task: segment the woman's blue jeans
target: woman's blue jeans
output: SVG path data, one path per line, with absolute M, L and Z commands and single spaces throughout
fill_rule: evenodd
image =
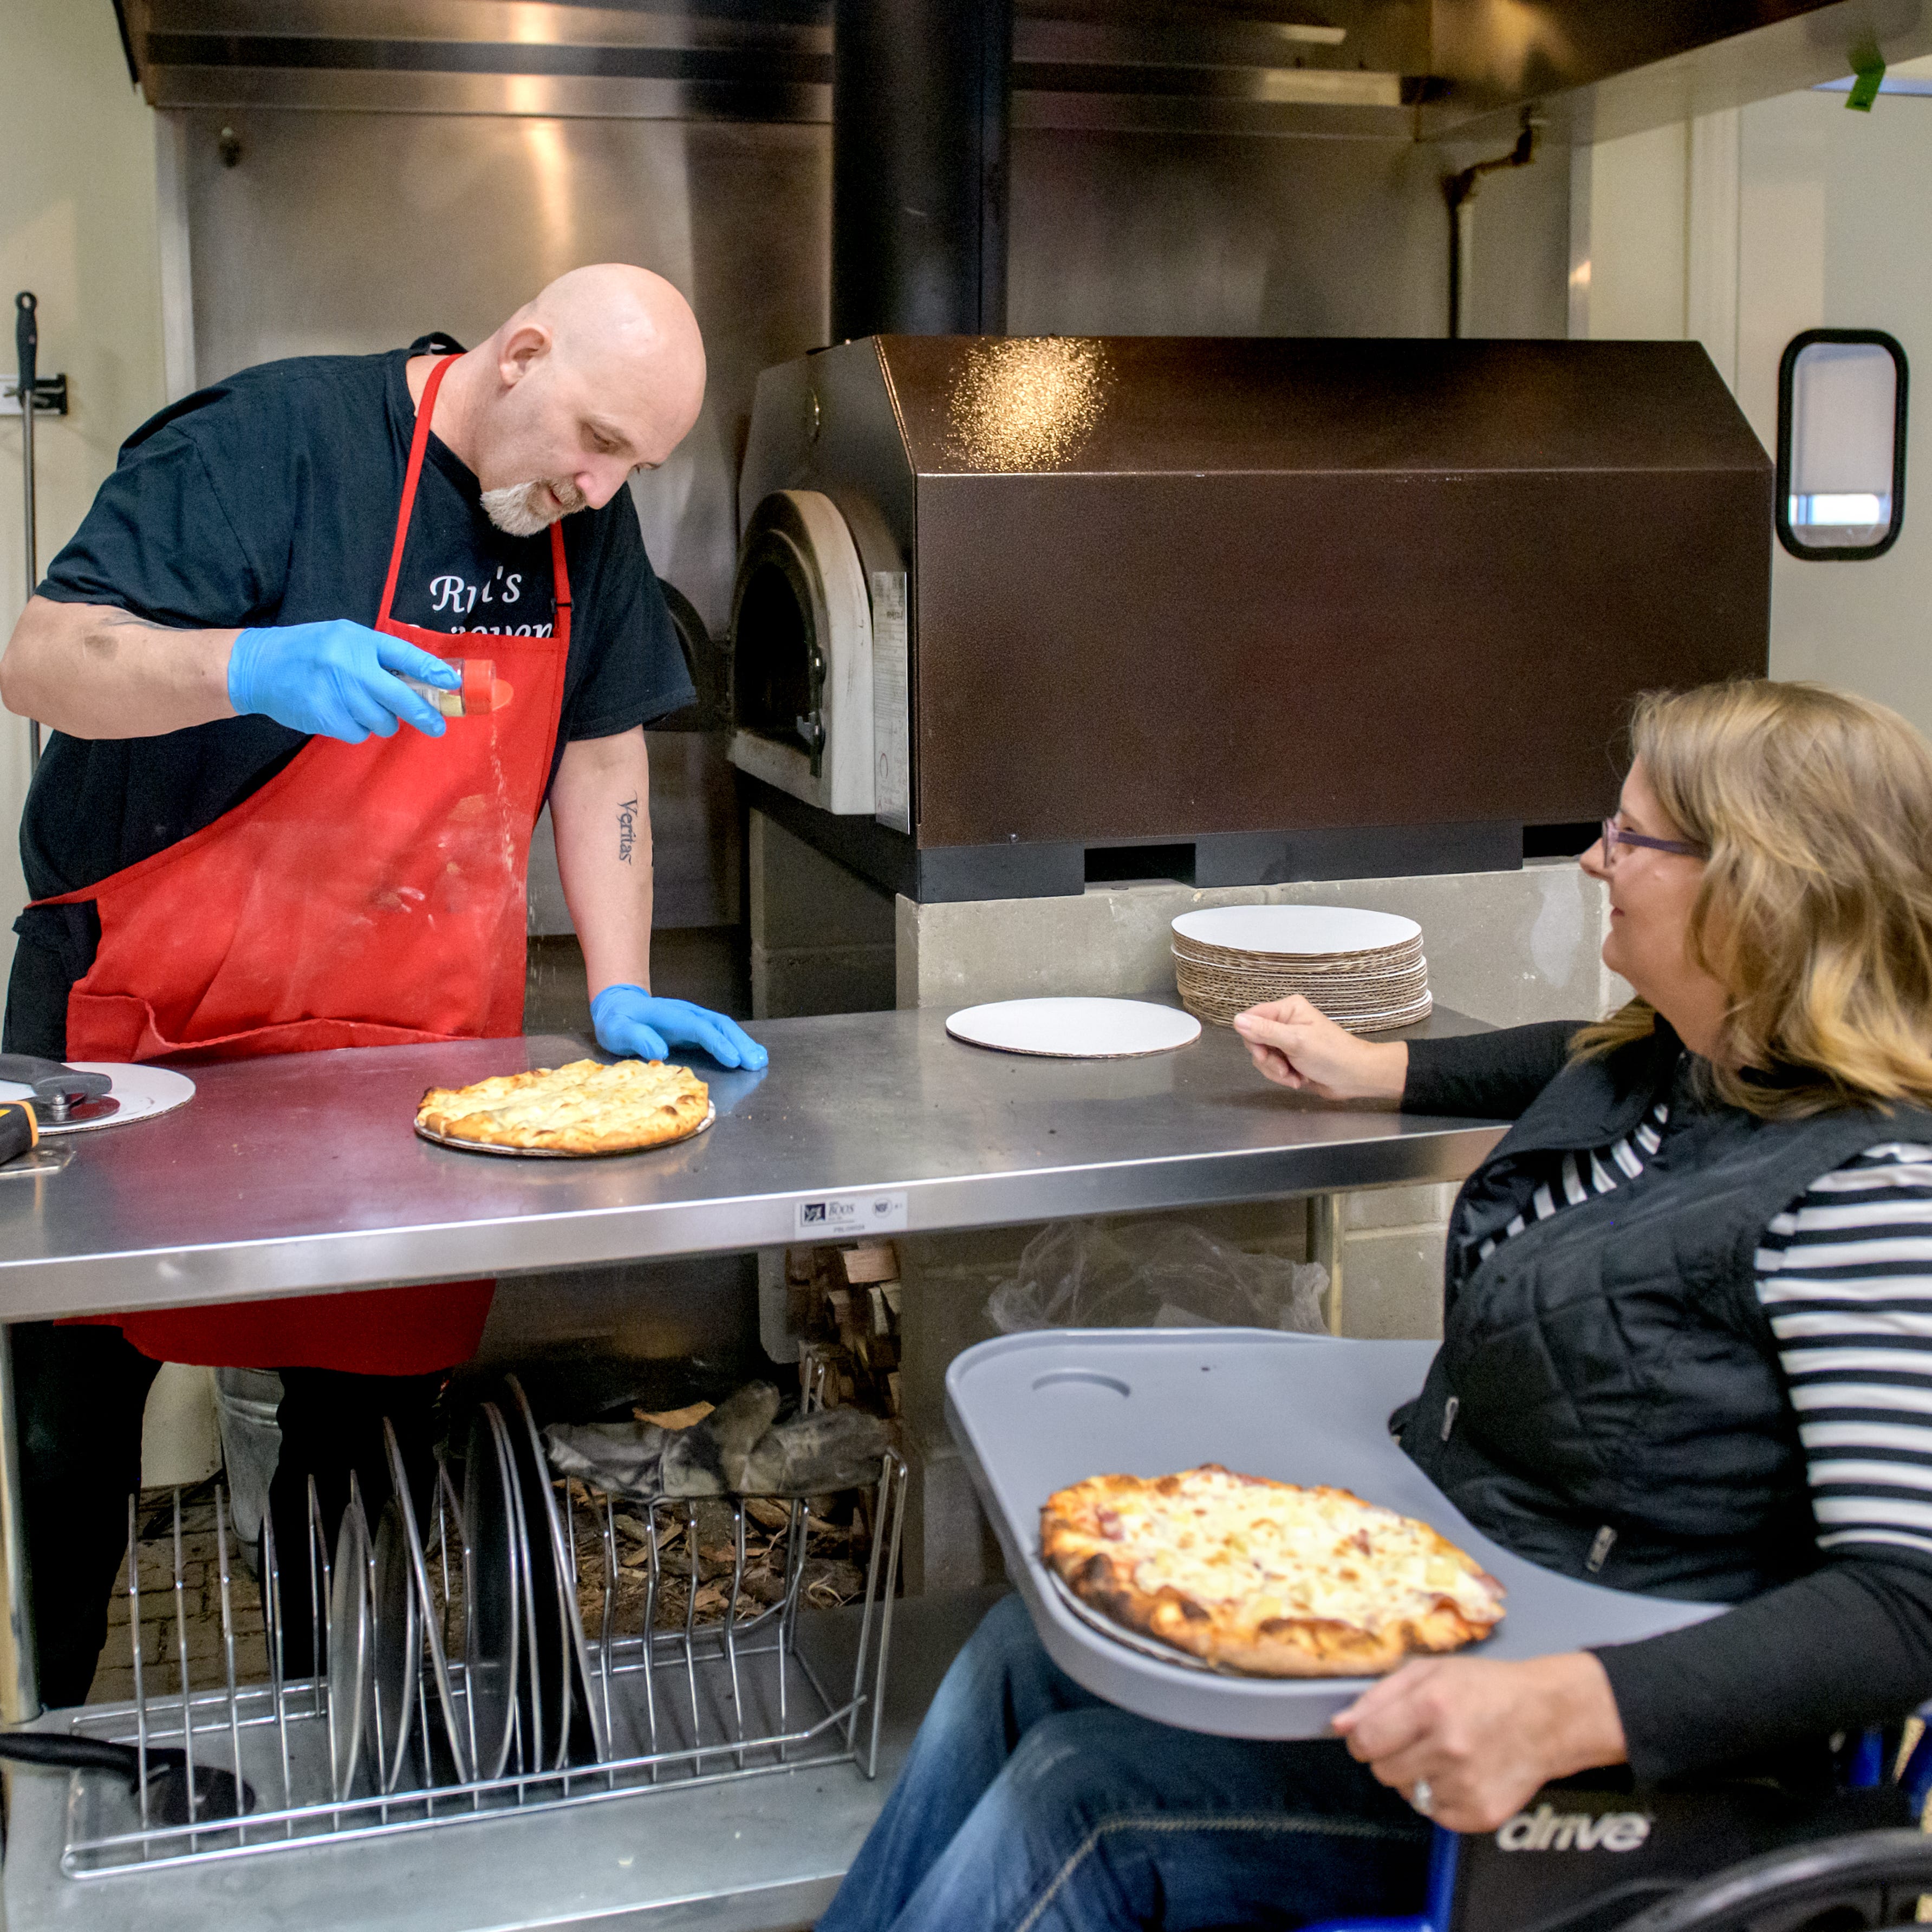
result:
M 1262 1744 L 1179 1730 L 1127 1713 L 1093 1697 L 1058 1670 L 1038 1642 L 1020 1600 L 1010 1597 L 991 1611 L 946 1674 L 884 1809 L 818 1930 L 824 1932 L 1102 1932 L 1102 1928 L 1289 1928 L 1331 1916 L 1395 1915 L 1422 1908 L 1430 1827 L 1335 1742 Z

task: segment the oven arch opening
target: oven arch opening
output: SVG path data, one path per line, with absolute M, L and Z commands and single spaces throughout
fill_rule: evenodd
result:
M 867 581 L 856 548 L 844 518 L 828 496 L 810 490 L 773 491 L 758 504 L 746 528 L 733 597 L 730 636 L 734 730 L 730 757 L 739 767 L 806 802 L 838 814 L 872 815 L 875 808 L 872 622 Z

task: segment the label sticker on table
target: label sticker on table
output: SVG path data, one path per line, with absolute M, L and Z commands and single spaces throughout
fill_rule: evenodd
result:
M 795 1232 L 799 1238 L 826 1242 L 908 1229 L 908 1196 L 904 1192 L 836 1194 L 799 1202 L 795 1210 Z

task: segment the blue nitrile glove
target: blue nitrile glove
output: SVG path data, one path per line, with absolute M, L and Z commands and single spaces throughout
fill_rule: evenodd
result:
M 278 628 L 245 629 L 237 637 L 227 667 L 228 692 L 236 712 L 265 715 L 292 729 L 358 744 L 372 734 L 389 737 L 403 722 L 431 737 L 442 735 L 447 723 L 435 707 L 391 673 L 400 672 L 443 689 L 458 689 L 461 675 L 454 666 L 405 641 L 347 620 L 328 620 Z
M 682 1000 L 656 998 L 635 985 L 617 984 L 606 987 L 592 1002 L 592 1027 L 598 1044 L 608 1052 L 651 1060 L 664 1060 L 673 1046 L 701 1048 L 722 1066 L 757 1070 L 767 1065 L 768 1053 L 728 1017 Z

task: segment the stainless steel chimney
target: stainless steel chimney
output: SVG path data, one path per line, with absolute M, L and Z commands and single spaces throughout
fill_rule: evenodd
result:
M 1009 77 L 1012 38 L 1012 0 L 836 0 L 833 35 L 832 336 L 838 340 L 874 334 L 999 334 L 1005 330 Z

